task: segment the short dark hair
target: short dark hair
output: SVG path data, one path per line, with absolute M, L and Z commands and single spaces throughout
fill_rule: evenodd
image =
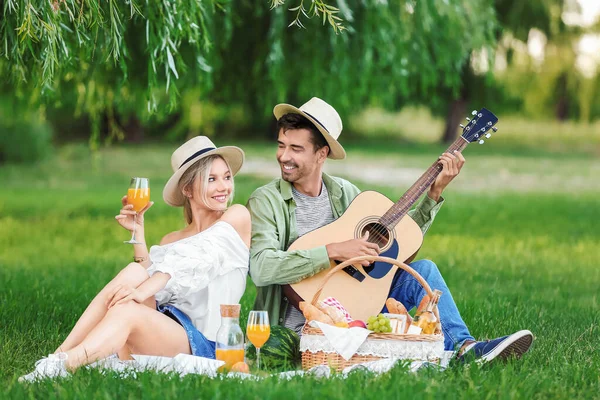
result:
M 310 139 L 311 143 L 314 145 L 315 153 L 322 148 L 326 146 L 328 147 L 328 155 L 330 151 L 330 148 L 325 138 L 312 122 L 301 114 L 291 113 L 282 115 L 277 122 L 278 133 L 282 128 L 284 132 L 294 129 L 305 129 L 309 130 L 311 134 Z

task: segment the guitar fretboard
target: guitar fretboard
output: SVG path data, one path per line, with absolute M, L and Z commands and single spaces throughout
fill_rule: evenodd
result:
M 379 218 L 379 222 L 387 228 L 391 230 L 406 214 L 412 206 L 433 183 L 442 170 L 442 166 L 437 160 L 424 173 L 401 197 L 383 216 Z M 460 135 L 445 152 L 451 153 L 456 150 L 461 151 L 470 143 Z

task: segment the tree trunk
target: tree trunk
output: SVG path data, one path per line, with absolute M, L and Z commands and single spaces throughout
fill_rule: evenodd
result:
M 567 73 L 562 73 L 557 82 L 556 89 L 557 101 L 555 109 L 555 115 L 558 121 L 564 122 L 567 119 L 569 110 L 569 100 L 567 90 Z
M 457 95 L 449 97 L 449 102 L 448 111 L 446 119 L 446 125 L 441 140 L 442 144 L 447 144 L 451 143 L 456 139 L 459 126 L 459 124 L 464 123 L 467 116 L 467 107 L 470 97 L 469 93 L 473 86 L 475 81 L 475 77 L 471 68 L 470 57 L 463 65 L 461 72 L 461 85 Z
M 145 130 L 139 119 L 134 115 L 130 115 L 125 124 L 123 124 L 123 129 L 125 133 L 125 141 L 133 143 L 142 143 L 145 138 Z
M 463 98 L 452 100 L 449 106 L 448 113 L 446 119 L 446 124 L 442 138 L 442 143 L 452 143 L 456 139 L 457 133 L 457 129 L 462 122 L 466 115 L 467 101 Z

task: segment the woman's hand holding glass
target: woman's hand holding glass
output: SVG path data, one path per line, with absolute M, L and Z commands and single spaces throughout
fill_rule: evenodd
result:
M 155 202 L 150 202 L 139 212 L 137 212 L 137 216 L 134 221 L 134 216 L 136 215 L 136 211 L 133 210 L 133 205 L 127 203 L 127 196 L 123 196 L 121 200 L 123 208 L 121 209 L 119 214 L 115 218 L 121 226 L 131 232 L 132 232 L 135 224 L 136 234 L 139 237 L 143 238 L 144 220 L 144 214 Z
M 148 182 L 146 178 L 133 178 L 128 191 L 128 195 L 122 197 L 121 201 L 123 206 L 119 214 L 115 218 L 119 223 L 123 227 L 132 233 L 132 240 L 124 242 L 129 244 L 144 243 L 144 214 L 154 203 L 149 200 L 149 193 Z M 134 196 L 137 194 L 139 198 L 139 194 L 143 194 L 142 202 Z M 139 189 L 140 184 L 140 180 L 146 180 L 142 182 L 144 189 Z M 136 236 L 140 241 L 136 240 Z

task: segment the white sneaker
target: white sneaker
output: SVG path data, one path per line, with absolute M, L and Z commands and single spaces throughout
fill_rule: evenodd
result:
M 17 380 L 20 382 L 35 382 L 47 378 L 69 377 L 70 375 L 65 366 L 65 362 L 67 358 L 67 353 L 58 353 L 56 354 L 51 354 L 47 357 L 41 359 L 36 362 L 34 371 L 26 375 L 22 376 Z

